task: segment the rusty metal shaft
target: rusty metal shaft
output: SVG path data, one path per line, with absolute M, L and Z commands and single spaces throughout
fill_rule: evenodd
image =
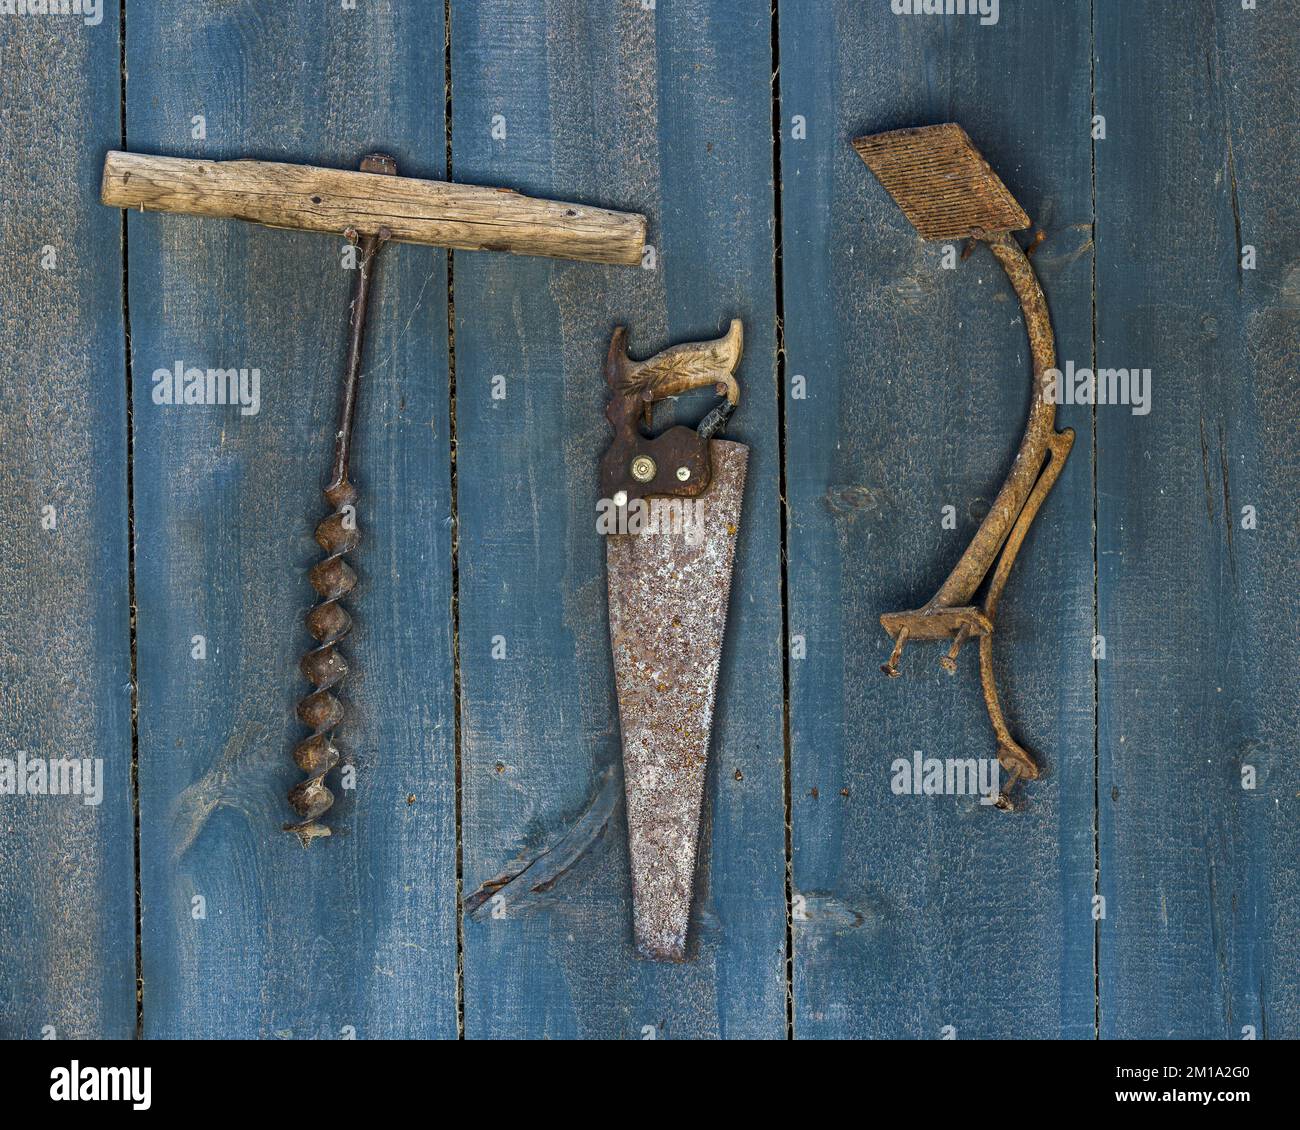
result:
M 1054 337 L 1046 300 L 1029 260 L 1010 234 L 1004 232 L 986 241 L 1006 272 L 1016 292 L 1024 314 L 1033 362 L 1033 381 L 1029 419 L 1014 465 L 991 509 L 960 562 L 935 597 L 935 602 L 965 603 L 975 589 L 965 587 L 976 570 L 983 578 L 996 552 L 1001 551 L 983 603 L 983 611 L 991 623 L 995 622 L 997 608 L 1017 555 L 1035 517 L 1060 474 L 1074 441 L 1074 429 L 1055 430 L 1055 403 L 1045 394 L 1044 375 L 1056 365 Z M 1011 735 L 1000 706 L 993 674 L 991 633 L 980 637 L 979 656 L 982 691 L 998 745 L 999 759 L 1013 777 L 1007 788 L 1019 777 L 1037 778 L 1039 771 L 1034 759 Z
M 1055 344 L 1047 303 L 1028 257 L 1008 232 L 981 237 L 1006 271 L 1023 311 L 1032 356 L 1033 370 L 1028 423 L 1013 465 L 994 502 L 963 555 L 931 600 L 913 612 L 882 615 L 882 624 L 896 645 L 885 672 L 893 676 L 907 638 L 953 638 L 952 648 L 940 663 L 948 673 L 955 672 L 958 651 L 973 636 L 978 636 L 981 684 L 1001 763 L 1011 778 L 1004 793 L 1020 778 L 1033 779 L 1040 775 L 1035 759 L 1012 737 L 1000 705 L 993 674 L 992 641 L 997 607 L 1017 555 L 1037 513 L 1059 475 L 1074 441 L 1074 430 L 1055 431 L 1055 403 L 1045 394 L 1044 375 L 1056 365 Z M 969 607 L 976 591 L 993 570 L 981 609 Z
M 1055 404 L 1043 394 L 1043 375 L 1056 364 L 1054 339 L 1046 300 L 1028 258 L 1010 234 L 1003 232 L 984 240 L 1007 273 L 1023 309 L 1032 357 L 1033 377 L 1028 421 L 1017 457 L 993 504 L 964 553 L 930 604 L 949 607 L 967 605 L 1009 535 L 1013 520 L 1022 510 L 1040 474 L 1050 438 L 1054 434 Z
M 358 261 L 350 305 L 348 343 L 341 389 L 330 479 L 322 492 L 331 510 L 315 529 L 315 539 L 326 556 L 309 571 L 309 579 L 320 600 L 306 614 L 307 628 L 318 644 L 304 655 L 299 667 L 314 689 L 298 702 L 297 717 L 312 732 L 293 749 L 294 762 L 306 776 L 288 792 L 288 801 L 300 820 L 285 825 L 307 848 L 314 839 L 331 835 L 331 829 L 319 819 L 333 806 L 334 795 L 325 782 L 328 774 L 339 764 L 340 756 L 332 737 L 346 711 L 333 690 L 348 673 L 348 664 L 338 645 L 351 631 L 352 619 L 340 602 L 356 587 L 358 576 L 346 559 L 361 542 L 356 513 L 357 490 L 350 476 L 352 439 L 359 392 L 368 309 L 379 255 L 390 235 L 382 227 L 377 233 L 361 235 L 351 229 L 345 234 L 357 249 Z M 362 171 L 396 175 L 393 159 L 373 154 L 362 162 Z

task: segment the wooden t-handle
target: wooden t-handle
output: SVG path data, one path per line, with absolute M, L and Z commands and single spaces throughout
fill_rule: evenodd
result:
M 105 205 L 248 221 L 271 227 L 340 234 L 350 229 L 364 234 L 387 228 L 396 241 L 471 250 L 493 250 L 520 254 L 627 265 L 639 264 L 645 242 L 646 220 L 640 215 L 528 197 L 509 190 L 257 160 L 208 161 L 110 151 L 105 158 L 100 198 Z

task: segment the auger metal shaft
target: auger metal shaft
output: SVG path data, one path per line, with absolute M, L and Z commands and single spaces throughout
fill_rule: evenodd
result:
M 358 262 L 350 306 L 348 348 L 341 387 L 331 475 L 322 493 L 332 509 L 317 526 L 314 537 L 326 556 L 311 569 L 308 578 L 320 599 L 309 612 L 305 621 L 317 645 L 304 655 L 299 668 L 315 688 L 298 702 L 298 718 L 312 732 L 293 749 L 294 761 L 306 777 L 289 791 L 288 800 L 300 820 L 285 825 L 307 848 L 314 839 L 331 835 L 330 827 L 319 820 L 334 803 L 334 796 L 324 780 L 341 759 L 332 735 L 346 712 L 333 690 L 348 672 L 348 664 L 337 646 L 351 630 L 352 618 L 339 602 L 355 588 L 358 576 L 346 559 L 361 542 L 356 515 L 357 491 L 350 474 L 351 445 L 361 377 L 361 365 L 369 303 L 379 255 L 391 234 L 383 227 L 375 234 L 360 235 L 353 229 L 346 234 L 357 248 Z M 362 162 L 361 171 L 396 175 L 396 165 L 391 157 L 371 155 Z

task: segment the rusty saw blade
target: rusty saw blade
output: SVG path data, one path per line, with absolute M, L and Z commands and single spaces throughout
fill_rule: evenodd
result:
M 640 363 L 627 358 L 625 332 L 616 330 L 605 370 L 612 394 L 608 415 L 617 434 L 601 465 L 606 496 L 609 621 L 622 739 L 636 945 L 641 954 L 655 960 L 684 961 L 715 697 L 748 456 L 746 445 L 712 438 L 737 402 L 739 393 L 733 374 L 742 353 L 742 330 L 734 320 L 727 335 L 715 341 L 677 346 Z M 724 398 L 698 428 L 672 427 L 656 438 L 642 434 L 639 418 L 656 399 L 712 384 Z

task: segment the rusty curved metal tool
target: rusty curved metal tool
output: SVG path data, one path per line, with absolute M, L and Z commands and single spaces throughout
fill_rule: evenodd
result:
M 998 806 L 1010 808 L 1009 792 L 1018 780 L 1038 778 L 1041 770 L 1032 755 L 1012 737 L 1000 705 L 993 673 L 992 639 L 998 605 L 1017 555 L 1033 521 L 1061 471 L 1074 441 L 1073 429 L 1055 430 L 1055 403 L 1044 394 L 1043 375 L 1056 366 L 1055 345 L 1047 302 L 1028 258 L 1010 233 L 1029 227 L 1031 221 L 958 124 L 949 124 L 887 132 L 854 140 L 854 148 L 925 240 L 966 239 L 985 243 L 1006 272 L 1022 307 L 1032 356 L 1033 374 L 1028 422 L 1016 458 L 992 506 L 960 560 L 934 596 L 919 609 L 883 614 L 880 622 L 895 645 L 882 671 L 893 678 L 899 675 L 898 662 L 908 640 L 951 639 L 951 649 L 939 662 L 951 674 L 963 644 L 978 636 L 981 688 L 997 743 L 998 759 L 1009 776 Z M 988 579 L 981 606 L 973 604 L 975 592 Z
M 713 713 L 748 457 L 746 445 L 713 438 L 739 401 L 739 387 L 733 375 L 742 354 L 742 323 L 733 319 L 727 334 L 715 341 L 678 345 L 639 363 L 628 358 L 624 329 L 614 331 L 605 368 L 611 395 L 607 416 L 616 433 L 601 462 L 601 481 L 605 504 L 618 521 L 606 531 L 609 619 L 622 740 L 636 944 L 641 954 L 654 960 L 684 961 Z M 677 425 L 652 438 L 641 430 L 654 401 L 711 385 L 722 399 L 696 429 Z

